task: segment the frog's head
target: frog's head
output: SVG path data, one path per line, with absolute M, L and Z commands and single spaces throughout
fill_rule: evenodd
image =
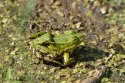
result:
M 77 47 L 82 41 L 83 43 L 84 37 L 85 39 L 85 34 L 81 33 L 78 33 L 74 31 L 66 31 L 64 34 L 68 36 L 66 37 L 68 46 L 73 47 Z
M 71 44 L 78 45 L 84 40 L 85 36 L 85 34 L 79 33 L 74 32 L 72 35 L 70 35 L 67 42 Z

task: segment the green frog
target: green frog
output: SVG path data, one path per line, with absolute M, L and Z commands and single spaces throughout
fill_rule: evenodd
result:
M 70 31 L 66 31 L 62 34 L 54 34 L 47 32 L 40 32 L 30 37 L 34 37 L 35 39 L 30 42 L 31 46 L 32 47 L 42 53 L 44 53 L 48 54 L 48 53 L 50 54 L 45 56 L 47 57 L 44 57 L 45 60 L 54 62 L 64 66 L 66 66 L 74 62 L 76 60 L 72 57 L 71 56 L 71 55 L 73 51 L 78 45 L 82 43 L 85 37 L 85 35 L 72 30 L 68 30 Z M 61 61 L 62 59 L 62 63 Z

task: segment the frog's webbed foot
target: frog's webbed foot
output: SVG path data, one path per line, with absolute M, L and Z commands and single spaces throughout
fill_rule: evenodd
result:
M 64 64 L 65 66 L 70 64 L 76 61 L 75 60 L 74 58 L 70 58 L 69 53 L 64 53 L 64 57 L 63 55 L 64 59 Z

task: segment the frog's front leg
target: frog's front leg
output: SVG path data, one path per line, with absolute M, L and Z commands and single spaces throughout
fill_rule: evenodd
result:
M 63 58 L 64 56 L 64 66 L 68 65 L 74 62 L 76 60 L 74 58 L 70 58 L 69 53 L 65 52 Z

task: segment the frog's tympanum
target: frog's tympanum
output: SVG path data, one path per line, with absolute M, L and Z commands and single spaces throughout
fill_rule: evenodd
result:
M 75 60 L 72 56 L 71 58 L 71 54 L 76 47 L 83 41 L 84 37 L 84 35 L 80 33 L 78 33 L 74 31 L 70 30 L 71 31 L 66 31 L 62 34 L 55 34 L 44 32 L 46 33 L 40 33 L 36 35 L 41 35 L 39 36 L 35 36 L 38 38 L 36 38 L 33 40 L 32 40 L 30 44 L 32 45 L 30 46 L 42 53 L 49 54 L 49 55 L 44 56 L 44 59 L 50 61 L 60 64 L 64 66 L 66 66 L 74 62 Z

